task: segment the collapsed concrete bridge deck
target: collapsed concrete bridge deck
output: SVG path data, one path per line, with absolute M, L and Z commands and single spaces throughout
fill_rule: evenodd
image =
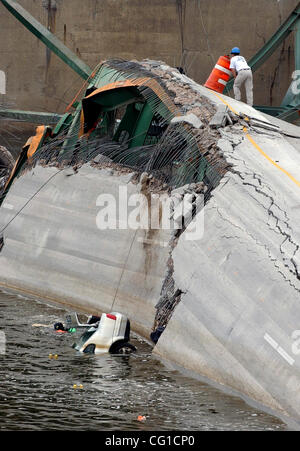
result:
M 0 210 L 0 231 L 3 227 L 4 246 L 0 254 L 0 287 L 21 292 L 28 295 L 62 303 L 90 312 L 106 311 L 112 308 L 129 315 L 134 329 L 148 339 L 153 327 L 157 304 L 172 261 L 173 290 L 180 290 L 180 300 L 154 350 L 159 356 L 236 392 L 283 416 L 300 421 L 299 401 L 300 365 L 298 348 L 300 313 L 299 246 L 300 134 L 297 127 L 265 116 L 246 105 L 208 90 L 165 65 L 162 71 L 170 73 L 187 92 L 204 97 L 214 112 L 224 104 L 237 120 L 213 131 L 217 154 L 229 165 L 205 202 L 203 237 L 199 240 L 187 240 L 185 230 L 175 240 L 172 230 L 99 230 L 95 222 L 99 209 L 96 202 L 99 195 L 109 193 L 118 198 L 120 185 L 126 185 L 130 194 L 141 193 L 142 183 L 136 183 L 134 171 L 123 171 L 114 166 L 103 168 L 87 163 L 76 169 L 36 165 L 20 176 L 11 187 Z

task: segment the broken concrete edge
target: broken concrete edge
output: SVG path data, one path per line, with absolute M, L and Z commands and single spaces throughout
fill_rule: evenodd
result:
M 249 118 L 245 115 L 238 115 L 229 110 L 227 106 L 223 105 L 219 105 L 217 113 L 213 117 L 208 125 L 212 128 L 218 129 L 218 131 L 220 138 L 216 146 L 225 158 L 227 154 L 232 154 L 236 147 L 245 140 L 244 127 L 253 132 L 276 138 L 280 135 L 278 134 L 285 135 L 279 127 L 268 122 L 268 123 L 256 118 Z M 166 303 L 170 302 L 170 297 L 169 300 L 166 291 L 163 286 L 161 296 L 156 308 L 164 306 L 164 300 Z M 183 122 L 190 123 L 193 122 L 185 114 L 181 119 L 177 118 L 171 122 L 175 123 Z M 184 82 L 190 84 L 190 80 L 174 72 L 173 73 L 174 76 Z M 183 195 L 185 192 L 184 187 L 181 187 L 176 190 L 172 190 L 172 194 L 178 194 Z M 168 277 L 173 285 L 174 283 L 171 276 L 173 271 L 169 268 L 165 281 L 167 284 Z M 170 262 L 172 262 L 172 248 L 170 251 Z M 235 174 L 235 170 L 233 167 L 228 169 Z M 203 122 L 201 125 L 203 129 Z
M 154 73 L 163 79 L 168 91 L 173 97 L 174 102 L 180 109 L 182 116 L 176 116 L 171 121 L 172 125 L 183 123 L 189 125 L 194 133 L 201 138 L 204 133 L 209 133 L 209 129 L 217 129 L 211 137 L 214 144 L 210 149 L 206 148 L 205 155 L 211 152 L 212 158 L 216 158 L 215 149 L 219 151 L 219 155 L 226 163 L 226 155 L 230 154 L 243 138 L 242 130 L 245 125 L 252 126 L 255 131 L 255 126 L 261 122 L 253 119 L 252 124 L 245 115 L 236 115 L 225 105 L 221 104 L 216 107 L 210 100 L 194 89 L 194 82 L 168 66 L 147 62 L 143 64 L 147 70 L 151 69 Z M 174 214 L 175 208 L 185 195 L 191 195 L 193 199 L 190 221 L 197 212 L 196 203 L 197 194 L 206 194 L 209 188 L 204 182 L 193 183 L 171 190 L 170 186 L 157 179 L 150 173 L 140 173 L 120 164 L 109 161 L 101 161 L 100 154 L 89 162 L 78 161 L 72 166 L 68 160 L 57 162 L 52 160 L 48 163 L 42 160 L 37 163 L 42 166 L 70 170 L 67 176 L 80 172 L 80 168 L 86 164 L 90 164 L 91 166 L 100 170 L 105 170 L 107 174 L 115 175 L 128 174 L 130 182 L 138 185 L 141 192 L 148 194 L 159 192 L 164 192 L 174 198 Z M 162 285 L 161 296 L 157 303 L 157 316 L 153 324 L 161 324 L 161 318 L 165 313 L 169 320 L 173 311 L 180 300 L 180 287 L 175 287 L 172 277 L 172 252 L 180 235 L 185 232 L 185 228 L 174 233 L 170 245 L 169 266 Z M 277 131 L 278 127 L 267 126 L 263 123 L 264 132 Z M 227 170 L 231 170 L 230 165 L 227 163 Z M 29 165 L 24 171 L 31 170 Z M 209 197 L 207 195 L 204 207 Z M 183 220 L 179 215 L 178 220 Z M 165 328 L 168 322 L 164 322 Z
M 218 125 L 211 127 L 210 126 L 214 116 L 214 111 L 217 110 L 217 114 L 226 112 L 225 116 L 222 114 L 222 119 L 219 125 L 223 127 L 229 122 L 230 126 L 238 120 L 228 109 L 225 105 L 220 105 L 216 107 L 210 100 L 201 94 L 195 87 L 195 82 L 173 68 L 166 65 L 162 62 L 158 62 L 149 60 L 146 60 L 140 63 L 144 69 L 153 73 L 156 77 L 160 77 L 167 92 L 173 97 L 174 103 L 178 105 L 182 116 L 176 116 L 171 120 L 171 124 L 179 124 L 183 122 L 191 127 L 191 130 L 197 140 L 201 141 L 205 133 L 209 137 L 210 135 L 209 128 L 218 128 Z M 209 164 L 216 161 L 216 152 L 217 148 L 215 146 L 207 145 L 203 156 Z M 66 160 L 57 164 L 52 158 L 50 165 L 55 166 L 59 169 L 68 164 Z M 73 166 L 75 172 L 84 162 L 78 161 Z M 119 172 L 124 171 L 120 166 Z M 95 157 L 94 164 L 98 163 Z M 216 141 L 216 137 L 210 137 Z M 109 167 L 109 162 L 106 166 Z M 224 121 L 226 118 L 226 124 Z
M 134 183 L 137 187 L 137 191 L 147 196 L 157 192 L 163 193 L 169 197 L 172 201 L 170 205 L 172 209 L 171 215 L 178 210 L 178 204 L 182 203 L 185 195 L 190 196 L 191 204 L 191 208 L 189 221 L 191 221 L 198 210 L 198 198 L 200 194 L 204 194 L 208 189 L 204 182 L 194 183 L 188 184 L 178 189 L 171 191 L 167 184 L 162 184 L 151 175 L 145 172 L 139 174 L 128 170 L 128 169 L 113 163 L 101 165 L 90 162 L 77 168 L 76 172 L 72 167 L 60 165 L 60 169 L 66 170 L 65 177 L 75 176 L 79 176 L 85 166 L 90 166 L 96 171 L 104 171 L 106 176 L 112 176 L 129 175 L 125 183 Z M 169 244 L 169 250 L 168 269 L 163 279 L 160 297 L 156 306 L 156 314 L 153 320 L 152 333 L 160 326 L 166 327 L 171 317 L 174 310 L 181 299 L 181 288 L 175 287 L 172 275 L 173 271 L 172 252 L 177 243 L 179 237 L 185 230 L 188 225 L 182 206 L 176 219 L 185 226 L 182 228 L 175 229 L 171 236 Z M 34 172 L 36 166 L 42 168 L 46 167 L 54 169 L 52 165 L 37 164 L 34 168 L 27 168 L 23 174 Z M 4 243 L 3 239 L 0 244 L 2 249 Z M 145 330 L 143 330 L 143 337 L 145 334 Z M 205 206 L 201 202 L 201 207 Z M 149 229 L 150 234 L 152 229 Z M 67 302 L 64 299 L 63 303 Z M 200 197 L 202 202 L 202 195 Z M 138 331 L 138 324 L 136 328 Z
M 228 108 L 226 105 L 220 104 L 222 105 L 218 105 L 217 111 L 211 120 L 209 124 L 210 127 L 213 128 L 217 128 L 224 127 L 226 124 L 228 120 Z
M 139 185 L 139 190 L 145 194 L 162 193 L 167 193 L 173 200 L 173 212 L 170 218 L 185 224 L 182 229 L 175 230 L 169 244 L 170 246 L 168 269 L 163 280 L 160 297 L 156 305 L 156 314 L 154 319 L 152 332 L 161 327 L 166 327 L 176 307 L 181 300 L 181 289 L 175 285 L 173 277 L 173 267 L 172 252 L 176 246 L 179 238 L 193 218 L 199 212 L 198 205 L 198 198 L 200 193 L 204 195 L 208 190 L 208 186 L 203 182 L 195 183 L 191 183 L 171 191 L 169 186 L 146 172 L 140 173 L 116 163 L 109 161 L 101 162 L 97 157 L 87 163 L 79 161 L 73 166 L 70 166 L 70 162 L 66 160 L 59 163 L 52 161 L 49 165 L 41 160 L 37 164 L 46 167 L 56 167 L 59 169 L 68 169 L 71 171 L 65 175 L 68 176 L 78 173 L 83 166 L 87 164 L 99 170 L 105 171 L 107 175 L 117 175 L 126 174 L 130 176 L 128 182 Z M 188 217 L 182 217 L 182 209 L 177 218 L 174 217 L 178 205 L 187 194 L 191 197 L 191 210 Z M 230 140 L 234 142 L 238 138 L 227 136 L 227 140 L 223 138 L 224 144 L 220 138 L 215 146 L 220 150 L 220 155 L 225 155 L 228 150 L 226 147 Z M 193 125 L 196 116 L 192 114 L 192 120 L 189 125 Z M 29 165 L 24 171 L 25 172 L 31 169 Z M 227 113 L 227 109 L 219 108 L 223 111 Z M 201 121 L 201 128 L 204 126 Z M 222 137 L 222 131 L 218 131 L 220 132 Z M 204 204 L 200 206 L 204 208 Z
M 202 121 L 193 113 L 191 113 L 184 116 L 179 116 L 175 117 L 171 120 L 171 124 L 175 124 L 183 122 L 187 123 L 193 126 L 194 128 L 199 129 L 203 127 L 204 127 L 204 125 Z
M 144 173 L 143 176 L 142 176 L 140 181 L 143 182 L 147 179 L 146 173 Z M 227 175 L 230 176 L 230 174 Z M 184 303 L 184 300 L 183 301 Z
M 278 125 L 275 124 L 279 119 L 263 114 L 262 113 L 260 118 L 251 116 L 244 113 L 235 113 L 226 106 L 228 105 L 220 105 L 217 101 L 213 102 L 210 96 L 205 97 L 202 92 L 200 94 L 199 86 L 195 81 L 184 74 L 181 74 L 176 68 L 171 68 L 161 61 L 160 64 L 156 64 L 155 68 L 159 76 L 164 77 L 170 80 L 176 80 L 185 89 L 189 87 L 203 99 L 207 102 L 211 102 L 211 107 L 215 109 L 215 116 L 223 111 L 225 114 L 226 108 L 228 113 L 223 116 L 224 121 L 222 124 L 222 115 L 220 115 L 220 120 L 217 126 L 215 127 L 212 121 L 212 128 L 225 127 L 228 125 L 235 125 L 236 123 L 240 123 L 240 125 L 247 126 L 257 133 L 264 133 L 258 128 L 265 128 L 265 135 L 271 136 L 266 132 L 269 130 L 275 133 L 280 133 L 281 135 L 300 139 L 300 134 L 296 134 L 296 126 L 293 126 L 295 133 L 284 130 Z M 192 107 L 192 105 L 196 106 L 195 103 L 188 107 L 189 111 Z M 209 90 L 205 90 L 209 93 Z
M 200 193 L 204 195 L 208 190 L 208 186 L 203 182 L 189 184 L 174 190 L 170 193 L 171 187 L 154 178 L 152 174 L 134 172 L 131 168 L 125 167 L 112 161 L 101 162 L 101 158 L 95 157 L 92 161 L 88 162 L 92 167 L 102 170 L 105 170 L 107 174 L 115 175 L 126 174 L 131 175 L 129 181 L 135 184 L 139 184 L 140 191 L 149 194 L 156 192 L 165 192 L 175 199 L 173 203 L 174 209 L 182 200 L 185 195 L 189 195 L 192 199 L 188 220 L 191 221 L 198 210 L 198 205 L 197 198 Z M 214 109 L 210 101 L 190 90 L 188 86 L 178 86 L 177 78 L 175 77 L 176 83 L 173 82 L 174 77 L 170 80 L 171 75 L 166 73 L 166 79 L 169 80 L 167 88 L 174 94 L 176 104 L 181 106 L 182 112 L 186 111 L 189 113 L 184 116 L 175 117 L 170 123 L 175 124 L 183 122 L 191 126 L 193 130 L 198 131 L 202 134 L 203 129 L 208 126 L 214 112 Z M 180 301 L 180 288 L 173 286 L 172 291 L 168 290 L 168 284 L 172 283 L 172 252 L 180 235 L 184 232 L 188 222 L 186 217 L 182 218 L 182 213 L 175 220 L 185 222 L 185 227 L 174 232 L 170 245 L 169 267 L 162 285 L 161 295 L 157 305 L 157 313 L 154 322 L 154 326 L 162 324 L 162 316 L 164 316 L 163 322 L 165 328 L 176 306 Z M 78 161 L 72 167 L 69 160 L 58 162 L 52 160 L 48 163 L 42 160 L 37 163 L 44 167 L 55 167 L 59 169 L 71 170 L 65 175 L 68 176 L 80 172 L 80 168 L 88 163 L 83 161 Z M 215 152 L 214 148 L 217 148 L 217 134 L 213 138 L 214 146 L 207 147 L 205 153 Z M 32 168 L 30 164 L 22 171 L 25 173 Z M 201 114 L 201 120 L 195 113 Z M 191 102 L 192 95 L 194 102 Z M 196 95 L 196 103 L 194 98 Z
M 180 109 L 183 116 L 193 114 L 205 125 L 207 125 L 217 109 L 215 105 L 207 98 L 193 88 L 195 82 L 179 72 L 176 68 L 169 67 L 164 62 L 145 60 L 140 62 L 141 66 L 145 68 L 146 70 L 151 72 L 162 81 L 164 87 L 176 106 Z
M 243 127 L 245 124 L 249 126 L 249 124 L 245 122 L 244 118 L 240 118 L 234 125 L 230 124 L 224 127 L 220 127 L 214 135 L 215 143 L 224 158 L 229 157 L 238 159 L 239 155 L 234 155 L 237 146 L 244 140 Z M 165 318 L 164 314 L 172 314 L 172 307 L 176 308 L 180 299 L 179 295 L 176 297 L 177 290 L 181 290 L 173 284 L 174 280 L 172 267 L 173 265 L 173 250 L 176 245 L 176 237 L 173 237 L 170 243 L 170 254 L 169 267 L 164 277 L 164 281 L 162 282 L 161 295 L 157 304 L 157 308 L 163 307 L 166 305 L 171 307 L 167 312 L 163 309 L 161 317 Z M 135 181 L 143 187 L 148 183 L 148 176 L 146 172 L 137 175 Z M 185 185 L 184 188 L 181 192 L 174 193 L 174 195 L 182 196 L 186 193 L 189 193 L 189 185 Z M 230 171 L 234 174 L 238 174 L 241 178 L 243 174 L 239 174 L 237 169 L 233 167 Z M 207 131 L 208 127 L 207 121 L 205 129 Z M 101 164 L 97 167 L 101 170 Z M 229 171 L 228 177 L 232 176 Z M 253 171 L 250 166 L 251 175 Z M 77 167 L 77 172 L 81 169 Z M 151 181 L 151 175 L 150 173 L 149 178 Z M 134 330 L 137 326 L 133 326 Z M 244 161 L 243 164 L 247 164 Z M 169 291 L 168 288 L 172 288 Z

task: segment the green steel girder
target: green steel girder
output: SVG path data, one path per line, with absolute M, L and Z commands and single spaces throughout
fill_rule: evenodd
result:
M 263 112 L 270 115 L 271 116 L 278 117 L 278 116 L 286 111 L 286 108 L 282 107 L 278 107 L 261 105 L 254 105 L 254 108 L 259 111 Z
M 69 127 L 73 120 L 73 115 L 70 113 L 65 113 L 65 114 L 61 116 L 60 120 L 57 122 L 55 127 L 53 130 L 52 135 L 55 136 L 63 130 Z
M 96 99 L 96 103 L 100 105 L 101 111 L 105 112 L 114 110 L 133 103 L 140 102 L 144 102 L 144 100 L 141 96 L 137 95 L 138 96 L 132 96 L 128 89 L 123 89 L 122 92 L 116 92 L 117 90 L 111 91 L 113 92 L 107 91 L 98 103 Z
M 261 67 L 264 63 L 274 52 L 282 43 L 294 30 L 296 26 L 299 27 L 300 13 L 300 1 L 297 6 L 286 20 L 266 43 L 248 62 L 248 63 L 254 73 L 259 67 Z M 296 41 L 295 57 L 296 63 L 296 69 L 300 69 L 300 56 L 298 53 L 299 47 L 299 36 L 297 36 Z M 228 83 L 224 92 L 226 93 L 230 91 L 233 86 L 234 80 L 230 80 Z
M 297 108 L 287 108 L 279 114 L 276 117 L 279 119 L 289 122 L 295 122 L 293 121 L 299 120 L 300 116 L 299 114 L 300 108 L 300 103 Z
M 107 85 L 116 81 L 125 80 L 126 80 L 126 77 L 124 73 L 123 77 L 119 72 L 117 78 L 116 76 L 116 72 L 115 70 L 104 63 L 100 67 L 97 72 L 94 76 L 89 86 L 90 89 L 92 87 L 101 88 Z
M 300 103 L 298 106 L 294 108 L 290 106 L 284 106 L 286 107 L 280 106 L 281 107 L 263 106 L 254 106 L 255 109 L 269 115 L 288 122 L 292 122 L 300 119 L 299 111 L 300 109 Z
M 80 102 L 77 107 L 75 112 L 71 117 L 69 120 L 70 124 L 66 138 L 64 141 L 62 148 L 60 152 L 60 156 L 64 156 L 66 157 L 74 151 L 79 136 L 80 120 L 82 108 L 82 106 L 81 102 Z
M 150 126 L 154 116 L 153 106 L 150 101 L 142 97 L 137 87 L 132 86 L 130 87 L 122 87 L 103 91 L 93 97 L 88 97 L 82 100 L 85 123 L 85 132 L 87 132 L 99 118 L 100 113 L 112 111 L 123 106 L 127 106 L 125 114 L 114 136 L 114 140 L 118 140 L 123 130 L 128 133 L 128 148 L 143 146 Z M 110 84 L 112 74 L 111 69 L 107 72 L 100 69 L 100 71 L 104 76 L 106 84 Z M 122 75 L 114 73 L 114 81 L 122 81 Z M 159 108 L 157 109 L 167 115 L 167 108 Z M 99 88 L 96 74 L 96 86 Z M 104 75 L 109 73 L 109 79 Z
M 114 141 L 119 141 L 121 136 L 122 132 L 126 132 L 127 134 L 127 138 L 125 139 L 128 139 L 132 136 L 137 122 L 140 114 L 140 111 L 137 109 L 135 104 L 129 104 L 126 109 L 126 111 L 122 119 L 114 136 Z
M 48 30 L 42 25 L 21 6 L 14 0 L 0 0 L 0 1 L 25 27 L 37 37 L 51 50 L 83 78 L 87 80 L 91 77 L 92 70 L 62 43 Z M 137 89 L 134 97 L 130 98 L 130 91 L 121 93 L 111 91 L 107 93 L 107 100 L 103 95 L 99 106 L 102 112 L 113 110 L 123 105 L 144 101 L 141 97 Z M 88 88 L 99 88 L 118 80 L 125 80 L 127 75 L 119 73 L 107 65 L 103 64 L 93 76 Z M 84 104 L 83 100 L 83 104 L 79 103 L 76 106 L 76 111 L 72 117 L 68 117 L 67 122 L 69 126 L 68 134 L 63 146 L 61 153 L 64 154 L 72 149 L 75 145 L 78 138 L 78 131 L 80 123 L 81 108 Z M 144 108 L 134 125 L 137 129 L 138 136 L 131 136 L 133 143 L 142 143 L 142 138 L 147 133 L 146 124 L 150 125 L 153 117 L 151 110 L 151 105 Z M 165 105 L 161 101 L 160 113 L 164 117 L 169 114 L 168 110 Z M 27 120 L 32 119 L 38 120 L 38 113 L 27 116 Z M 57 119 L 66 125 L 65 119 L 59 118 Z M 44 123 L 46 118 L 41 118 L 40 123 Z M 56 125 L 60 130 L 60 123 Z M 53 123 L 51 120 L 47 123 Z M 137 123 L 141 120 L 141 124 Z
M 298 92 L 299 89 L 297 85 L 295 90 L 295 83 L 294 85 L 295 79 L 291 84 L 280 106 L 291 109 L 298 110 L 300 107 L 300 96 Z M 295 71 L 300 71 L 300 54 L 299 56 L 300 48 L 300 19 L 295 24 L 294 28 L 295 34 Z M 296 74 L 296 79 L 299 78 L 299 74 L 295 72 Z
M 123 88 L 125 87 L 104 91 L 97 95 L 93 97 L 88 97 L 82 100 L 82 104 L 85 120 L 85 131 L 88 131 L 98 119 L 100 113 L 112 111 L 123 106 L 138 102 L 144 102 L 144 100 L 137 89 L 133 87 Z
M 273 53 L 294 30 L 295 24 L 299 21 L 300 17 L 300 4 L 298 4 L 296 8 L 282 25 L 278 29 L 265 45 L 249 60 L 249 64 L 253 71 L 256 71 Z
M 91 68 L 87 65 L 75 54 L 71 51 L 45 27 L 41 24 L 21 6 L 14 0 L 0 0 L 0 1 L 20 22 L 80 76 L 85 80 L 89 79 L 92 73 Z M 295 45 L 295 66 L 296 70 L 300 70 L 300 1 L 297 6 L 286 20 L 278 29 L 268 41 L 249 61 L 250 66 L 254 72 L 263 64 L 292 32 L 296 30 Z M 61 120 L 61 115 L 56 117 L 50 113 L 23 112 L 15 110 L 0 110 L 0 116 L 30 122 L 44 124 L 53 124 L 57 120 Z M 280 116 L 289 120 L 297 114 L 298 109 L 300 109 L 300 95 L 294 93 L 291 85 L 281 105 L 285 109 L 282 111 L 278 106 L 278 115 L 273 109 L 273 115 Z M 94 77 L 90 86 L 95 86 L 99 88 L 116 80 L 114 68 L 103 65 Z M 227 93 L 232 89 L 233 83 L 230 79 L 224 92 Z M 167 112 L 165 105 L 161 104 L 161 116 L 165 116 Z M 262 111 L 266 111 L 269 107 L 256 107 Z M 78 112 L 76 108 L 77 113 L 75 122 L 78 124 Z M 118 74 L 118 80 L 125 78 Z M 66 147 L 69 147 L 70 143 L 69 138 Z M 73 134 L 75 128 L 71 126 Z M 70 141 L 74 142 L 74 135 Z
M 15 0 L 0 0 L 5 7 L 30 31 L 37 37 L 51 50 L 69 66 L 79 75 L 85 80 L 89 78 L 92 72 L 91 68 L 87 65 L 75 54 L 70 50 L 44 26 L 42 25 L 21 6 Z
M 55 113 L 36 112 L 19 110 L 5 109 L 0 109 L 0 119 L 9 119 L 42 125 L 49 125 L 56 124 L 63 116 Z
M 129 146 L 130 148 L 139 146 L 143 146 L 145 141 L 146 137 L 148 131 L 154 115 L 152 110 L 149 104 L 145 103 L 141 111 L 131 138 L 131 141 Z

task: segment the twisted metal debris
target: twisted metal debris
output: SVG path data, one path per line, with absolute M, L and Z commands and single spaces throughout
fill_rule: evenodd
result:
M 92 77 L 84 84 L 85 93 L 82 99 L 77 98 L 72 102 L 73 113 L 67 112 L 55 127 L 38 127 L 36 136 L 29 139 L 23 148 L 13 176 L 2 193 L 4 198 L 14 178 L 18 177 L 38 164 L 44 166 L 55 166 L 59 170 L 70 167 L 76 172 L 81 165 L 88 163 L 97 168 L 109 167 L 118 172 L 128 171 L 136 173 L 132 180 L 138 181 L 141 174 L 146 174 L 148 178 L 146 190 L 152 193 L 154 189 L 170 191 L 183 186 L 190 192 L 203 193 L 206 201 L 229 167 L 216 145 L 219 138 L 218 131 L 210 127 L 210 122 L 216 112 L 214 106 L 178 77 L 179 72 L 160 62 L 147 60 L 140 63 L 113 59 L 105 62 L 97 67 Z M 152 330 L 165 327 L 181 297 L 181 292 L 175 285 L 173 278 L 173 264 L 171 251 L 168 266 L 160 298 L 156 306 L 157 312 Z M 172 247 L 173 249 L 179 236 L 175 233 Z
M 93 135 L 88 131 L 87 123 L 82 124 L 79 117 L 67 127 L 63 127 L 58 134 L 50 133 L 42 145 L 26 163 L 30 166 L 39 163 L 57 165 L 79 166 L 97 158 L 97 165 L 117 164 L 140 173 L 147 172 L 173 188 L 196 182 L 204 181 L 209 191 L 215 187 L 228 168 L 228 164 L 219 153 L 216 144 L 216 132 L 209 127 L 209 122 L 214 113 L 214 107 L 205 99 L 177 80 L 174 74 L 175 69 L 165 67 L 162 63 L 147 61 L 141 63 L 116 60 L 104 62 L 85 93 L 86 97 L 82 100 L 82 104 L 87 103 L 88 95 L 101 86 L 101 72 L 106 68 L 105 79 L 106 86 L 117 82 L 121 79 L 129 81 L 131 86 L 136 86 L 141 102 L 149 104 L 153 117 L 142 146 L 131 147 L 131 143 L 138 135 L 128 136 L 128 133 L 122 133 L 115 139 L 116 131 L 125 113 L 125 107 L 120 107 L 109 113 L 109 125 L 106 134 L 103 134 L 104 115 L 99 108 L 95 115 L 96 123 Z M 201 120 L 202 128 L 195 128 L 192 124 L 185 121 L 174 121 L 175 118 L 184 117 L 187 113 L 192 114 Z M 74 142 L 69 147 L 66 142 Z M 85 132 L 80 134 L 83 126 Z

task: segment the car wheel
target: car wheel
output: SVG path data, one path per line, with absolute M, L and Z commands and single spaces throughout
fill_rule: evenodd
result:
M 136 347 L 130 343 L 119 343 L 114 346 L 110 352 L 114 354 L 130 354 L 136 351 Z

